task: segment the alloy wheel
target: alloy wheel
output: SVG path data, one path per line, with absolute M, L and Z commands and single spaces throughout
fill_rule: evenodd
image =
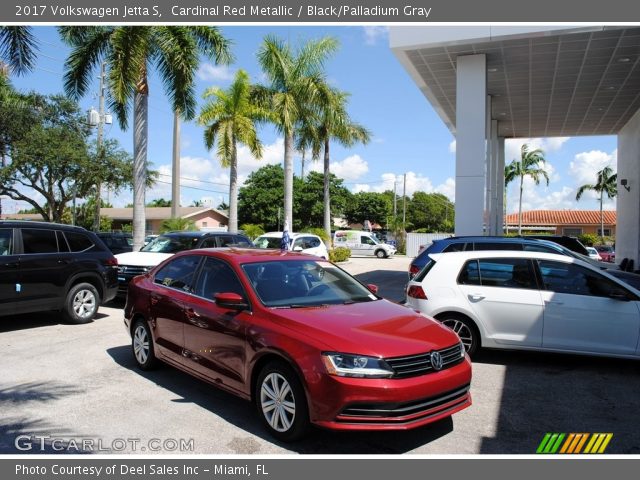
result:
M 260 394 L 260 401 L 262 412 L 270 426 L 276 431 L 281 432 L 287 432 L 292 426 L 295 419 L 296 411 L 295 398 L 291 387 L 286 378 L 278 373 L 274 372 L 268 375 L 262 382 Z

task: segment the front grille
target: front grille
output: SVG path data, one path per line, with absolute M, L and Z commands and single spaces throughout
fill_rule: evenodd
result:
M 121 275 L 125 274 L 128 276 L 135 276 L 143 274 L 148 271 L 148 267 L 140 266 L 122 265 L 118 265 L 118 273 Z
M 398 357 L 385 359 L 386 363 L 395 371 L 394 378 L 404 378 L 416 376 L 435 371 L 431 363 L 431 352 L 430 352 L 410 356 Z M 437 351 L 441 354 L 443 364 L 441 370 L 448 368 L 462 361 L 463 360 L 461 348 L 463 348 L 461 344 L 455 344 L 457 345 Z
M 347 407 L 338 416 L 347 417 L 386 418 L 393 418 L 409 416 L 423 413 L 427 413 L 443 405 L 457 402 L 458 404 L 465 399 L 471 385 L 466 385 L 456 390 L 447 392 L 437 396 L 403 403 L 380 403 L 354 404 Z

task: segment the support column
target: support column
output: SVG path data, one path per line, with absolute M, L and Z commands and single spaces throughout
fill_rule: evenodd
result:
M 486 130 L 487 95 L 486 88 L 486 55 L 457 56 L 456 141 L 456 174 L 455 231 L 456 235 L 484 235 L 483 226 L 485 207 Z
M 638 213 L 640 209 L 640 164 L 638 160 L 640 156 L 640 109 L 618 133 L 617 178 L 618 185 L 617 206 L 617 222 L 615 234 L 616 238 L 616 263 L 620 263 L 623 258 L 634 259 L 634 269 L 640 268 L 640 217 Z M 626 189 L 621 183 L 622 179 L 626 180 Z
M 505 141 L 504 137 L 497 137 L 495 143 L 497 156 L 496 179 L 496 211 L 496 224 L 497 226 L 496 235 L 504 235 L 505 207 L 505 183 L 504 179 L 505 159 Z M 497 124 L 496 126 L 496 135 L 497 133 Z

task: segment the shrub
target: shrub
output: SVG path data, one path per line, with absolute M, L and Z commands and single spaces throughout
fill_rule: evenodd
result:
M 594 234 L 582 234 L 577 237 L 578 239 L 583 245 L 588 246 L 592 246 L 600 243 L 600 237 Z
M 345 261 L 349 259 L 351 254 L 351 250 L 345 247 L 338 247 L 329 251 L 329 260 L 332 262 L 341 262 Z
M 240 230 L 244 232 L 252 241 L 261 235 L 265 233 L 262 225 L 252 224 L 244 224 L 240 226 Z
M 330 240 L 327 236 L 325 231 L 323 228 L 313 227 L 310 227 L 300 230 L 300 233 L 308 233 L 313 234 L 318 236 L 327 244 Z

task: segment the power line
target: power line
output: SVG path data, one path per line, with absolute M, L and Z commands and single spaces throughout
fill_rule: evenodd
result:
M 180 177 L 181 180 L 198 182 L 212 184 L 217 185 L 228 186 L 228 183 L 224 183 L 208 181 L 204 180 L 194 179 L 186 177 Z M 170 177 L 173 175 L 168 174 L 164 174 L 160 173 L 160 176 Z
M 227 195 L 228 193 L 229 192 L 225 192 L 212 190 L 202 188 L 183 185 L 181 185 L 181 188 L 185 188 L 202 191 L 210 193 L 215 193 Z M 156 183 L 160 183 L 169 185 L 173 184 L 171 182 L 167 182 L 159 180 L 157 180 Z

